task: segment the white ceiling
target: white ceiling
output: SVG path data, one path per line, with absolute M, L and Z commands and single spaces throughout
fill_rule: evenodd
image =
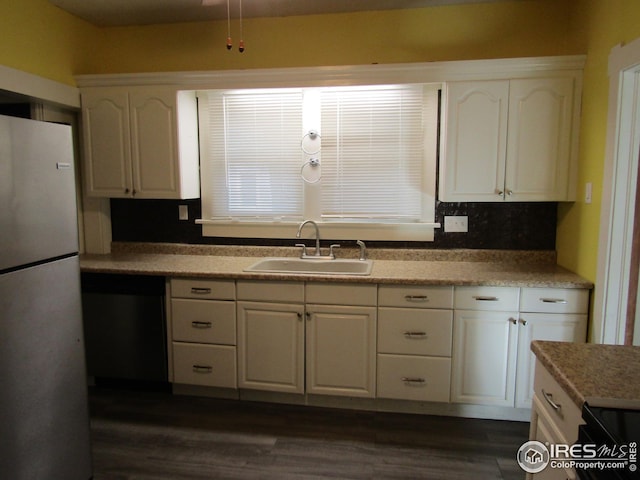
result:
M 242 16 L 246 18 L 255 17 L 274 17 L 381 10 L 416 8 L 434 6 L 469 3 L 483 3 L 502 0 L 48 0 L 54 5 L 97 26 L 116 26 L 215 20 L 227 19 L 227 2 L 229 2 L 232 19 L 238 17 L 240 2 L 242 5 Z

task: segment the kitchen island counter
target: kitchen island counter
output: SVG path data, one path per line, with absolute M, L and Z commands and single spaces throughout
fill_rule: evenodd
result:
M 577 406 L 581 408 L 585 401 L 592 406 L 627 408 L 640 408 L 640 347 L 615 345 L 589 344 L 541 341 L 532 341 L 531 350 Z

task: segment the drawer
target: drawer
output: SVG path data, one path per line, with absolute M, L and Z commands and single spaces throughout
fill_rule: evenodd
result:
M 236 347 L 229 346 L 188 344 L 173 342 L 173 357 L 174 379 L 175 383 L 216 387 L 237 388 Z
M 402 307 L 419 308 L 439 308 L 444 309 L 449 308 L 453 308 L 453 287 L 414 286 L 400 285 L 380 285 L 378 292 L 378 304 L 381 306 Z
M 236 317 L 235 302 L 227 301 L 180 299 L 172 298 L 171 303 L 171 315 L 173 340 L 187 342 L 221 344 L 236 345 Z
M 461 309 L 493 311 L 518 311 L 519 299 L 519 288 L 505 287 L 475 287 L 455 287 L 454 292 L 454 309 Z
M 304 303 L 304 284 L 300 282 L 266 281 L 237 281 L 237 294 L 239 300 L 247 300 L 258 301 L 292 303 Z
M 440 358 L 400 355 L 378 354 L 377 359 L 377 397 L 410 400 L 441 402 L 449 402 L 451 363 L 449 358 Z
M 453 314 L 452 310 L 428 310 L 382 307 L 378 307 L 378 353 L 387 353 L 440 356 L 451 356 Z
M 320 283 L 307 283 L 305 295 L 306 295 L 306 303 L 339 305 L 362 306 L 377 306 L 377 286 L 373 284 Z
M 193 298 L 206 299 L 235 300 L 235 284 L 233 280 L 188 279 L 176 278 L 172 278 L 170 283 L 171 287 L 171 296 L 174 298 Z
M 544 288 L 522 288 L 520 296 L 520 311 L 525 312 L 558 313 L 587 313 L 589 302 L 589 290 L 583 289 L 566 289 Z
M 563 437 L 571 444 L 576 442 L 578 434 L 578 426 L 584 422 L 581 415 L 581 408 L 576 405 L 543 365 L 536 359 L 534 387 L 534 393 L 537 398 L 537 403 L 551 420 Z

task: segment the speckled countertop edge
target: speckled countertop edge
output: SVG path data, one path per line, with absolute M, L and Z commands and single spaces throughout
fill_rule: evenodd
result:
M 474 285 L 497 286 L 574 288 L 593 288 L 592 283 L 567 270 L 555 265 L 555 254 L 551 252 L 452 250 L 440 251 L 392 250 L 388 252 L 371 249 L 369 253 L 374 262 L 371 275 L 328 275 L 259 273 L 243 271 L 260 257 L 271 256 L 297 256 L 300 249 L 281 247 L 219 247 L 164 244 L 114 244 L 113 253 L 105 255 L 81 255 L 81 269 L 86 272 L 163 275 L 163 276 L 295 281 L 430 285 Z M 357 249 L 348 252 L 342 251 L 340 258 L 357 258 Z
M 628 346 L 559 342 L 543 341 L 532 341 L 531 350 L 579 408 L 586 401 L 593 406 L 627 405 L 628 408 L 640 408 L 640 347 Z

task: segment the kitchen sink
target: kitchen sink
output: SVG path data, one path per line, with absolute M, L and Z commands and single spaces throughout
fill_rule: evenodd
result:
M 338 275 L 370 275 L 373 264 L 373 260 L 335 259 L 319 259 L 307 258 L 303 259 L 288 257 L 282 258 L 263 258 L 243 271 L 250 272 L 283 273 Z

